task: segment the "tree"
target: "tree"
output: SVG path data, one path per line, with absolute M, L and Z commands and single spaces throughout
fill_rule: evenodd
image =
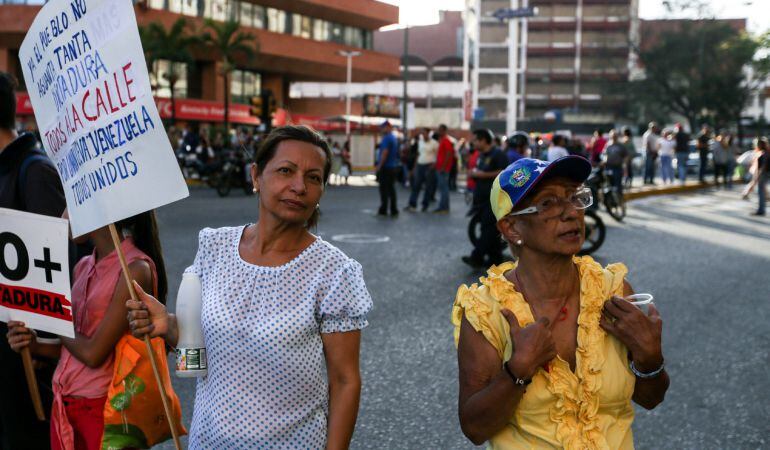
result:
M 667 119 L 672 113 L 685 117 L 692 130 L 696 130 L 699 123 L 708 123 L 718 126 L 726 126 L 732 123 L 740 123 L 741 112 L 756 88 L 758 80 L 764 80 L 768 73 L 767 57 L 762 55 L 763 42 L 724 23 L 713 19 L 707 3 L 701 0 L 671 0 L 663 2 L 670 12 L 689 10 L 695 12 L 699 20 L 685 20 L 656 37 L 653 46 L 637 51 L 645 73 L 644 78 L 630 82 L 631 108 L 640 120 Z
M 221 58 L 222 66 L 220 73 L 223 77 L 224 81 L 224 125 L 225 131 L 229 130 L 229 75 L 235 68 L 235 59 L 239 56 L 252 57 L 258 50 L 259 45 L 256 37 L 251 34 L 238 31 L 240 26 L 237 21 L 217 22 L 210 19 L 206 19 L 205 24 L 209 31 L 204 34 L 202 38 L 204 42 L 215 50 Z
M 190 66 L 195 63 L 191 53 L 191 47 L 199 43 L 201 39 L 188 31 L 188 22 L 183 18 L 178 18 L 168 30 L 161 24 L 157 22 L 150 23 L 147 27 L 140 27 L 140 32 L 149 70 L 153 73 L 157 73 L 156 63 L 160 60 L 169 60 L 168 70 L 163 77 L 169 81 L 171 108 L 172 113 L 171 124 L 175 124 L 175 87 L 180 78 L 177 63 L 184 63 Z

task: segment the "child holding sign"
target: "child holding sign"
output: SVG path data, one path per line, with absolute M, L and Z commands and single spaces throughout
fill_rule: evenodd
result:
M 53 380 L 54 400 L 51 421 L 51 444 L 53 450 L 92 450 L 100 449 L 104 424 L 103 412 L 109 386 L 113 376 L 115 346 L 128 329 L 126 318 L 128 312 L 124 302 L 129 295 L 126 285 L 121 278 L 121 268 L 108 227 L 103 227 L 85 235 L 94 244 L 95 252 L 82 260 L 75 266 L 72 290 L 72 304 L 76 337 L 72 339 L 61 337 L 61 345 L 43 344 L 36 341 L 35 335 L 20 322 L 8 322 L 8 341 L 15 352 L 29 346 L 33 354 L 60 358 Z M 127 260 L 131 276 L 143 289 L 156 292 L 160 300 L 166 302 L 167 280 L 154 214 L 151 210 L 115 224 L 121 235 L 121 246 Z M 129 232 L 125 238 L 122 232 Z

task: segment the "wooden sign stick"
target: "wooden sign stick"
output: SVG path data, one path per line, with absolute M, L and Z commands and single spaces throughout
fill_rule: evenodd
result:
M 38 420 L 45 421 L 45 415 L 34 370 L 31 354 L 29 347 L 22 348 L 21 354 L 24 370 L 34 409 Z
M 181 450 L 181 446 L 177 429 L 166 392 L 162 382 L 157 364 L 155 360 L 154 355 L 149 337 L 145 334 L 144 341 L 150 360 L 155 379 L 158 386 L 166 417 L 169 423 L 174 443 L 177 450 Z M 109 229 L 120 263 L 126 284 L 129 290 L 131 297 L 134 301 L 140 301 L 135 291 L 130 275 L 127 263 L 121 246 L 121 242 L 114 223 L 109 225 Z

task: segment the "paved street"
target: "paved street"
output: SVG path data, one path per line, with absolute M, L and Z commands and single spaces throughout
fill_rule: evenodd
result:
M 672 383 L 666 401 L 654 412 L 638 411 L 634 427 L 637 449 L 754 449 L 770 447 L 770 391 L 766 382 L 770 377 L 770 320 L 768 270 L 770 259 L 770 219 L 747 216 L 757 205 L 740 200 L 737 188 L 734 192 L 709 191 L 685 196 L 652 197 L 630 203 L 628 219 L 622 225 L 603 215 L 609 229 L 606 242 L 595 256 L 603 263 L 622 261 L 630 268 L 629 280 L 638 292 L 652 292 L 664 319 L 664 348 Z M 450 313 L 456 287 L 479 277 L 459 260 L 471 250 L 465 234 L 465 205 L 460 195 L 454 195 L 450 216 L 402 213 L 398 220 L 373 217 L 378 201 L 375 187 L 332 187 L 320 204 L 323 212 L 318 232 L 361 263 L 376 306 L 370 316 L 370 327 L 363 332 L 362 365 L 364 388 L 353 449 L 467 449 L 473 447 L 460 432 L 456 412 L 457 372 Z M 160 210 L 159 216 L 173 300 L 183 267 L 193 262 L 199 228 L 247 223 L 256 219 L 256 199 L 239 193 L 221 200 L 213 191 L 194 187 L 191 198 Z M 173 379 L 183 402 L 185 423 L 190 424 L 195 382 Z M 382 242 L 367 243 L 334 241 L 343 234 L 368 234 Z M 405 205 L 407 191 L 399 190 L 399 203 Z

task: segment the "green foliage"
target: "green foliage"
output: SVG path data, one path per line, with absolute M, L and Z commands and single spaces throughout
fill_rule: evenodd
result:
M 673 113 L 686 117 L 692 129 L 696 129 L 701 122 L 719 126 L 725 126 L 738 120 L 755 86 L 746 76 L 746 69 L 754 70 L 753 80 L 768 73 L 766 65 L 770 65 L 757 56 L 761 47 L 767 43 L 736 30 L 724 23 L 712 20 L 697 21 L 683 21 L 678 29 L 662 33 L 653 47 L 639 52 L 640 59 L 645 69 L 645 78 L 631 83 L 630 90 L 633 101 L 632 107 L 640 121 L 667 118 Z
M 185 18 L 179 17 L 168 30 L 160 22 L 153 22 L 145 27 L 139 27 L 139 31 L 149 72 L 155 73 L 155 63 L 159 60 L 166 60 L 179 63 L 186 63 L 189 67 L 195 63 L 191 51 L 192 47 L 201 43 L 201 38 L 192 32 Z M 170 64 L 165 77 L 169 82 L 172 105 L 172 115 L 176 113 L 173 105 L 175 101 L 175 87 L 180 77 L 175 64 Z M 172 116 L 172 124 L 176 118 Z
M 239 32 L 240 25 L 237 21 L 219 22 L 210 19 L 206 19 L 205 24 L 208 29 L 208 31 L 202 35 L 202 41 L 214 49 L 222 59 L 223 66 L 222 73 L 230 73 L 235 69 L 234 60 L 239 55 L 249 58 L 253 57 L 256 52 L 257 42 L 256 38 L 252 34 L 244 32 Z
M 102 449 L 107 450 L 131 448 L 148 448 L 147 440 L 141 429 L 131 424 L 120 425 L 114 424 L 106 424 L 104 427 L 104 432 L 102 440 Z
M 255 36 L 249 33 L 239 31 L 240 25 L 237 21 L 217 22 L 207 18 L 204 23 L 208 31 L 202 35 L 202 41 L 219 55 L 222 63 L 221 74 L 224 79 L 224 128 L 228 130 L 229 114 L 229 87 L 228 76 L 236 68 L 235 61 L 238 56 L 253 58 L 258 51 L 259 44 Z

